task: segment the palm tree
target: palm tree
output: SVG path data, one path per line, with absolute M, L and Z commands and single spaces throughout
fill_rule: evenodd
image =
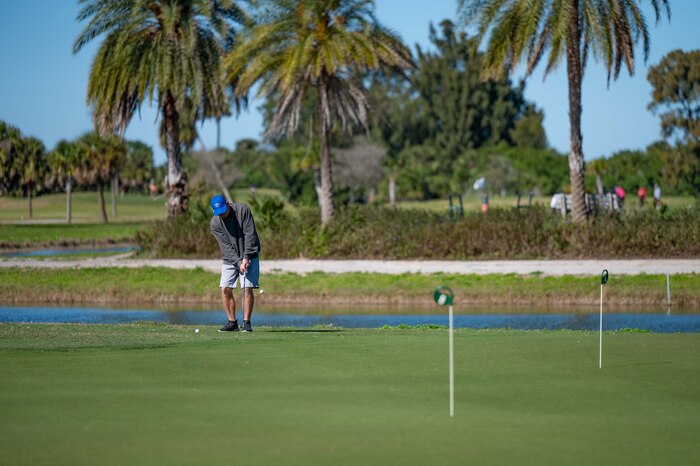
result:
M 80 146 L 80 163 L 76 171 L 76 179 L 82 184 L 98 184 L 98 197 L 100 212 L 104 223 L 108 222 L 105 206 L 104 195 L 104 187 L 119 171 L 125 162 L 126 158 L 126 145 L 120 138 L 114 135 L 102 137 L 96 130 L 82 136 L 78 142 Z
M 0 194 L 6 194 L 13 193 L 17 188 L 19 184 L 20 170 L 20 165 L 18 161 L 19 156 L 18 151 L 22 141 L 22 136 L 19 129 L 0 120 Z
M 32 201 L 33 193 L 37 186 L 42 183 L 46 174 L 47 168 L 44 143 L 34 137 L 22 138 L 18 152 L 19 156 L 16 160 L 18 163 L 20 179 L 19 181 L 21 186 L 27 194 L 28 204 L 28 214 L 30 219 L 33 218 L 33 210 Z
M 70 225 L 72 218 L 72 191 L 75 172 L 80 164 L 80 147 L 77 143 L 61 140 L 53 151 L 48 155 L 48 164 L 51 171 L 53 182 L 61 184 L 65 186 L 66 196 L 66 222 Z
M 275 112 L 265 136 L 272 137 L 294 133 L 298 128 L 305 95 L 312 92 L 316 103 L 316 121 L 321 153 L 321 186 L 319 196 L 322 225 L 328 224 L 334 213 L 332 198 L 333 186 L 330 155 L 329 132 L 338 122 L 345 130 L 358 123 L 365 125 L 367 117 L 367 100 L 361 77 L 368 70 L 384 66 L 405 68 L 414 66 L 411 54 L 396 35 L 381 26 L 373 15 L 373 0 L 269 0 L 261 2 L 261 12 L 258 24 L 245 32 L 240 43 L 225 59 L 229 82 L 235 83 L 237 95 L 246 95 L 254 84 L 260 82 L 259 96 L 277 97 Z
M 231 0 L 79 0 L 83 7 L 78 16 L 78 21 L 88 21 L 87 26 L 77 39 L 73 48 L 75 54 L 96 36 L 105 35 L 92 66 L 88 84 L 87 101 L 93 108 L 95 120 L 102 135 L 116 131 L 123 135 L 134 113 L 147 97 L 150 103 L 155 99 L 162 115 L 165 135 L 165 147 L 168 159 L 167 184 L 168 195 L 167 208 L 168 216 L 175 216 L 187 208 L 186 176 L 182 166 L 178 119 L 188 97 L 201 106 L 216 104 L 216 109 L 227 105 L 220 58 L 233 39 L 233 24 L 244 22 L 244 12 Z
M 569 89 L 570 150 L 569 157 L 570 176 L 572 191 L 572 217 L 574 221 L 584 221 L 587 217 L 584 184 L 584 159 L 582 147 L 581 120 L 582 107 L 581 90 L 583 75 L 589 51 L 602 58 L 607 70 L 609 83 L 611 75 L 616 80 L 624 62 L 630 74 L 634 72 L 634 48 L 641 38 L 646 61 L 649 50 L 649 35 L 645 18 L 636 1 L 628 0 L 459 0 L 459 9 L 467 21 L 477 22 L 481 38 L 490 32 L 485 59 L 484 70 L 487 75 L 497 76 L 504 72 L 513 72 L 519 62 L 525 57 L 529 76 L 544 55 L 545 50 L 549 49 L 545 78 L 565 56 Z M 649 0 L 654 9 L 657 23 L 664 8 L 670 20 L 669 0 Z

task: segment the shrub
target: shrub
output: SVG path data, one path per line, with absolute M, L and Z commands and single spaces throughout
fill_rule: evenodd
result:
M 321 228 L 318 209 L 301 209 L 293 216 L 275 206 L 268 206 L 269 219 L 265 216 L 264 209 L 255 213 L 264 258 L 367 259 L 383 260 L 398 259 L 423 259 L 427 260 L 629 258 L 658 257 L 676 258 L 700 257 L 700 209 L 696 207 L 665 212 L 649 210 L 600 215 L 585 223 L 573 224 L 541 206 L 519 211 L 515 209 L 492 209 L 488 214 L 472 213 L 452 222 L 448 216 L 433 212 L 395 209 L 375 206 L 356 206 L 337 209 L 335 219 L 325 228 Z M 218 246 L 208 230 L 210 214 L 206 205 L 197 204 L 187 215 L 161 222 L 150 230 L 138 234 L 142 250 L 157 257 L 219 257 Z
M 211 218 L 211 210 L 206 200 L 192 198 L 189 204 L 188 210 L 181 215 L 156 222 L 152 225 L 138 231 L 135 239 L 141 248 L 141 254 L 159 258 L 170 257 L 196 257 L 209 258 L 220 257 L 220 251 L 216 242 L 209 229 L 209 222 Z

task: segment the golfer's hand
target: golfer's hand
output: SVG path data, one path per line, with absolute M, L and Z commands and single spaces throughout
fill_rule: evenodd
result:
M 243 258 L 241 263 L 240 268 L 241 272 L 246 273 L 247 273 L 250 262 L 247 258 Z

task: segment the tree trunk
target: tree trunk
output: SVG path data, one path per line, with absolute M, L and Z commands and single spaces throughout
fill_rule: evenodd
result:
M 72 182 L 70 179 L 66 181 L 66 218 L 67 224 L 71 224 L 72 210 L 71 200 L 72 188 Z
M 572 198 L 572 218 L 574 222 L 581 222 L 586 220 L 588 214 L 585 203 L 584 168 L 585 170 L 582 146 L 581 121 L 582 109 L 581 101 L 582 79 L 581 57 L 580 53 L 581 33 L 579 26 L 579 0 L 569 0 L 570 9 L 573 13 L 568 28 L 566 50 L 568 82 L 569 88 L 570 149 L 569 163 Z
M 323 76 L 321 77 L 319 91 L 320 96 L 319 103 L 320 140 L 321 160 L 320 166 L 321 178 L 321 190 L 319 198 L 319 203 L 321 211 L 321 220 L 322 226 L 326 226 L 332 219 L 334 215 L 334 209 L 332 196 L 333 192 L 333 185 L 330 152 L 329 129 L 330 125 L 326 111 L 328 107 L 327 83 Z
M 104 187 L 103 183 L 99 183 L 98 186 L 98 197 L 100 212 L 104 223 L 108 223 L 108 220 L 105 207 L 104 192 Z
M 179 131 L 179 116 L 175 104 L 175 99 L 168 90 L 165 94 L 163 105 L 163 114 L 165 130 L 165 148 L 168 159 L 168 169 L 166 181 L 167 198 L 167 213 L 169 217 L 174 217 L 186 210 L 188 197 L 186 190 L 187 177 L 183 170 L 180 150 Z
M 396 203 L 396 183 L 397 175 L 396 170 L 392 170 L 389 180 L 389 198 L 390 206 L 395 207 Z
M 375 202 L 376 198 L 376 187 L 373 186 L 368 188 L 368 198 L 367 200 L 368 204 L 372 204 Z
M 32 195 L 32 193 L 31 184 L 27 187 L 28 205 L 28 210 L 29 218 L 32 219 L 33 217 Z
M 317 195 L 318 199 L 320 199 L 322 195 L 322 191 L 321 178 L 320 168 L 314 170 L 314 188 Z M 320 200 L 319 202 L 319 207 L 320 205 Z
M 117 214 L 116 201 L 116 193 L 118 184 L 118 180 L 116 175 L 112 178 L 111 183 L 111 194 L 112 214 L 113 218 L 116 218 Z

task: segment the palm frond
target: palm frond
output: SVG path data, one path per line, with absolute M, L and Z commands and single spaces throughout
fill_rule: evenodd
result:
M 295 132 L 299 128 L 302 99 L 307 93 L 313 91 L 318 98 L 319 121 L 322 126 L 337 123 L 342 129 L 366 120 L 366 100 L 362 86 L 350 81 L 357 70 L 375 69 L 381 66 L 413 67 L 412 55 L 395 35 L 378 24 L 373 13 L 373 2 L 369 0 L 270 0 L 264 3 L 265 10 L 255 18 L 255 25 L 239 37 L 240 41 L 224 58 L 227 79 L 235 81 L 240 92 L 248 91 L 255 83 L 260 83 L 258 95 L 277 95 L 278 99 L 274 116 L 266 132 L 267 137 L 274 137 Z

